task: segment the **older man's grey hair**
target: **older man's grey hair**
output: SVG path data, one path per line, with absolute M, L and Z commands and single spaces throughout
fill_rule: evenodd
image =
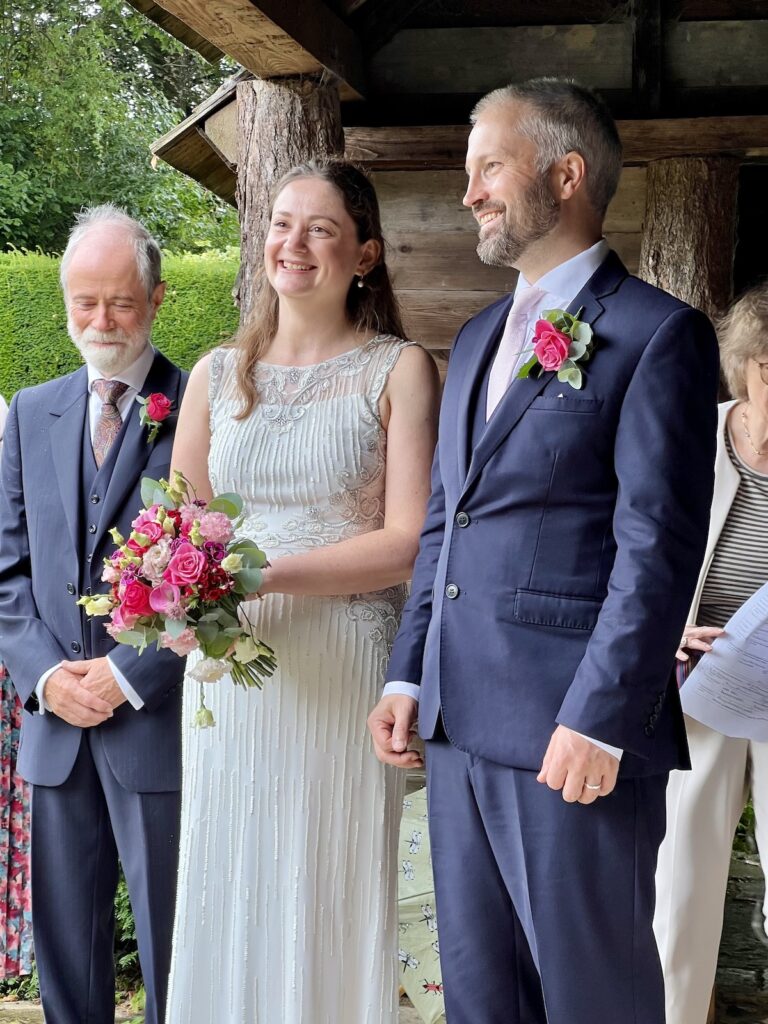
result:
M 116 232 L 128 237 L 132 242 L 134 247 L 138 274 L 147 291 L 147 297 L 151 297 L 157 285 L 161 283 L 161 251 L 159 245 L 143 224 L 128 215 L 125 210 L 111 203 L 85 208 L 76 215 L 75 224 L 71 232 L 61 261 L 60 272 L 60 280 L 63 291 L 67 295 L 67 276 L 72 257 L 76 249 L 93 229 L 104 226 L 113 226 Z
M 498 89 L 488 94 L 479 101 L 472 112 L 470 120 L 473 125 L 490 108 L 512 103 L 523 105 L 524 113 L 517 127 L 520 133 L 531 140 L 537 147 L 537 170 L 543 174 L 558 160 L 570 152 L 577 152 L 585 159 L 587 196 L 595 210 L 603 216 L 616 191 L 622 168 L 622 146 L 614 120 L 603 100 L 589 89 L 571 80 L 552 78 L 537 78 Z
M 747 400 L 747 366 L 750 358 L 760 362 L 768 362 L 768 280 L 751 288 L 735 301 L 716 326 L 720 349 L 721 366 L 729 391 L 734 399 Z

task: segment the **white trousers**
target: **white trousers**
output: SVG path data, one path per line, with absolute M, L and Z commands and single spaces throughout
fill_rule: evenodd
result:
M 759 850 L 768 852 L 768 744 L 727 737 L 685 716 L 693 770 L 671 772 L 667 793 L 667 834 L 660 848 L 657 875 L 657 902 L 654 926 L 665 980 L 667 1024 L 706 1024 L 722 929 L 724 905 L 734 833 L 751 789 L 756 821 L 756 837 Z M 764 920 L 768 917 L 768 896 L 763 906 Z

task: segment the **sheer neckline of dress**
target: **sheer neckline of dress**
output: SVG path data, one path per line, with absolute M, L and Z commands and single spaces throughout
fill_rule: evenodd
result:
M 329 358 L 316 363 L 304 364 L 280 364 L 258 360 L 256 366 L 266 368 L 270 370 L 284 370 L 303 371 L 315 369 L 353 356 L 357 353 L 363 352 L 375 344 L 394 336 L 386 334 L 377 334 L 366 342 Z

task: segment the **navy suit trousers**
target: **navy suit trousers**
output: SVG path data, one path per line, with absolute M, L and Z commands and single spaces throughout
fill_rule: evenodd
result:
M 428 796 L 440 947 L 448 1024 L 664 1024 L 663 979 L 652 928 L 656 855 L 664 834 L 666 774 L 619 781 L 613 793 L 589 805 L 565 803 L 560 793 L 536 782 L 536 772 L 503 766 L 462 752 L 443 736 L 427 743 Z
M 170 960 L 178 859 L 180 792 L 134 793 L 120 786 L 108 765 L 99 728 L 84 729 L 74 768 L 65 783 L 56 787 L 33 786 L 31 806 L 33 919 L 35 926 L 35 951 L 47 1024 L 114 1024 L 114 899 L 118 878 L 118 856 L 125 875 L 134 914 L 141 967 L 146 993 L 145 1024 L 163 1024 Z

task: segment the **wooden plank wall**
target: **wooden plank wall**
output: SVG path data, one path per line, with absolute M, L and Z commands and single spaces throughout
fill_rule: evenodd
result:
M 517 275 L 513 269 L 489 267 L 481 263 L 476 253 L 477 229 L 471 214 L 461 203 L 467 179 L 462 171 L 452 170 L 426 171 L 380 171 L 373 175 L 380 202 L 385 236 L 388 244 L 387 259 L 403 310 L 408 335 L 434 351 L 440 360 L 447 351 L 456 332 L 466 319 L 513 288 Z M 618 191 L 606 215 L 606 233 L 608 240 L 633 273 L 638 268 L 646 189 L 646 172 L 644 167 L 629 167 L 624 170 Z

